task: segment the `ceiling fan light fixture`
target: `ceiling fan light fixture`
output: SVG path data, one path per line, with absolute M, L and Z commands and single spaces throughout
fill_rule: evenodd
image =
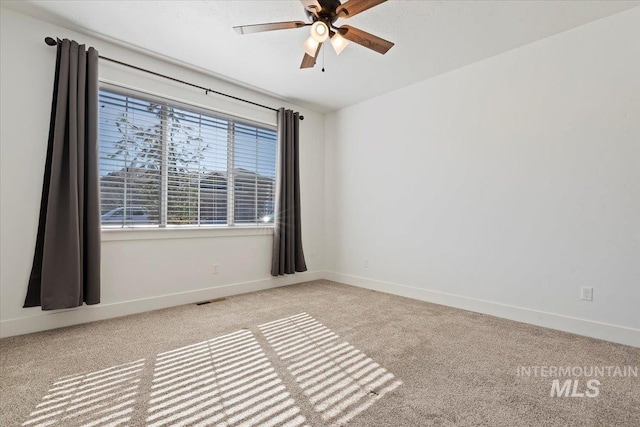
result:
M 314 39 L 314 38 L 310 36 L 305 42 L 303 45 L 303 48 L 306 53 L 307 54 L 312 57 L 315 57 L 319 44 L 319 42 Z
M 316 42 L 321 43 L 325 41 L 328 37 L 329 33 L 329 28 L 323 21 L 317 21 L 312 24 L 311 29 L 311 36 Z
M 279 30 L 296 29 L 304 27 L 310 27 L 310 35 L 302 46 L 305 53 L 300 66 L 301 69 L 309 69 L 315 66 L 323 44 L 329 39 L 335 52 L 338 56 L 351 42 L 384 55 L 393 47 L 394 43 L 349 25 L 334 26 L 335 22 L 339 19 L 347 19 L 386 2 L 388 0 L 301 0 L 308 19 L 307 21 L 288 21 L 236 26 L 232 28 L 240 34 L 248 34 Z
M 349 41 L 345 38 L 340 35 L 339 32 L 337 32 L 332 36 L 330 41 L 333 48 L 337 55 L 341 55 L 340 54 L 346 47 L 349 43 Z

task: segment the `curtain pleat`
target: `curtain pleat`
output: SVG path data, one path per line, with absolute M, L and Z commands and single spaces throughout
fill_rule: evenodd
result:
M 58 42 L 52 109 L 36 246 L 24 307 L 41 306 L 43 310 L 50 310 L 75 307 L 84 304 L 96 304 L 100 302 L 100 218 L 98 164 L 98 53 L 94 48 L 86 49 L 84 45 L 66 39 Z
M 303 251 L 301 229 L 299 147 L 299 114 L 281 107 L 278 112 L 278 174 L 276 186 L 276 213 L 274 227 L 274 234 L 271 275 L 276 276 L 306 271 L 307 269 Z

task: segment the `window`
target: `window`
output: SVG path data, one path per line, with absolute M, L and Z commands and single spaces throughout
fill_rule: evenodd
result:
M 99 93 L 100 113 L 99 139 L 100 143 L 100 169 L 101 215 L 103 227 L 147 225 L 154 226 L 255 225 L 272 223 L 275 202 L 276 132 L 275 128 L 172 102 L 140 94 L 132 94 L 104 88 Z

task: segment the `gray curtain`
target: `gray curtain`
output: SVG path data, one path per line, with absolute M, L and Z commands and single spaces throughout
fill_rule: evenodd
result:
M 276 201 L 272 264 L 271 275 L 276 276 L 298 272 L 307 271 L 302 245 L 300 203 L 299 154 L 299 113 L 280 108 L 278 112 L 278 170 L 276 188 Z
M 56 66 L 50 126 L 38 230 L 34 258 L 24 307 L 41 306 L 44 311 L 80 306 L 84 303 L 95 304 L 100 303 L 100 217 L 98 171 L 98 51 L 67 39 L 58 41 Z

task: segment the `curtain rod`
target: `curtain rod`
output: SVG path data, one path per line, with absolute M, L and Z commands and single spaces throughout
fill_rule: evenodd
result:
M 111 62 L 140 71 L 173 81 L 199 89 L 204 90 L 206 94 L 212 93 L 250 104 L 277 112 L 279 110 L 274 108 L 248 100 L 224 93 L 192 83 L 163 74 L 113 59 L 105 56 L 99 55 L 100 59 Z M 52 46 L 57 46 L 58 42 L 53 37 L 46 37 L 44 40 L 47 45 Z M 304 120 L 304 116 L 300 115 L 300 120 Z

